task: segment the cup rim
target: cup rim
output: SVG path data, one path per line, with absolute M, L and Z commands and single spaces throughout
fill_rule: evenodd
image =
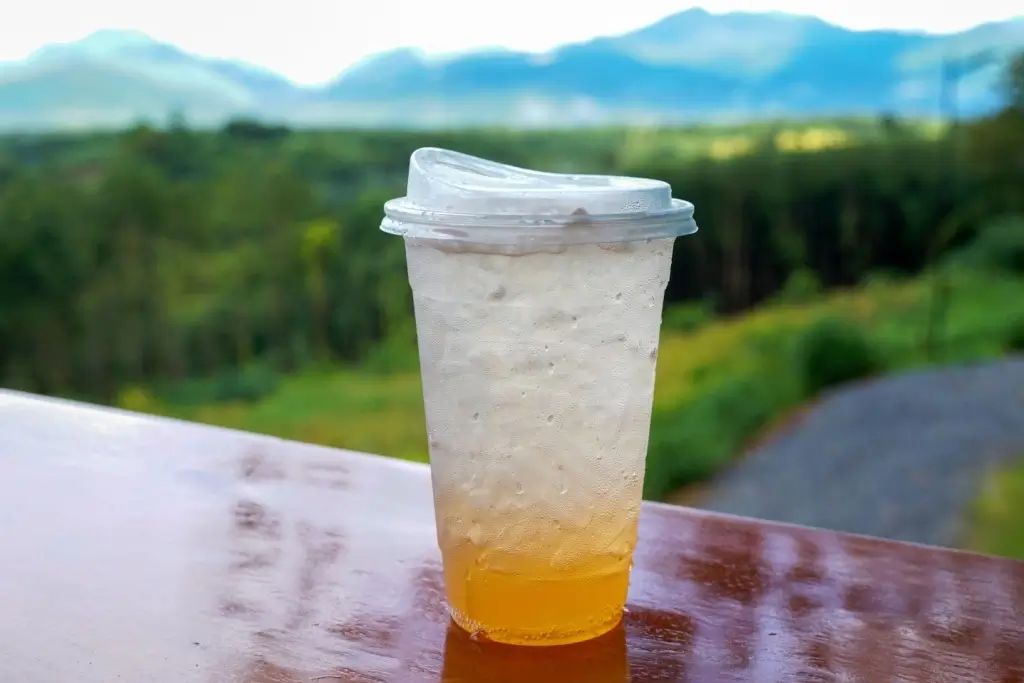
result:
M 676 237 L 695 233 L 699 229 L 693 218 L 694 206 L 690 202 L 673 198 L 669 208 L 639 213 L 531 215 L 442 212 L 424 209 L 411 204 L 406 196 L 385 202 L 381 231 L 408 238 L 500 245 L 534 244 L 539 245 L 560 245 L 627 242 Z

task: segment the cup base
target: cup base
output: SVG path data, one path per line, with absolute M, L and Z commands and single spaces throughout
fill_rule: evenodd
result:
M 468 618 L 449 606 L 449 613 L 454 624 L 469 634 L 470 638 L 478 641 L 499 643 L 509 645 L 541 647 L 546 646 L 559 646 L 580 643 L 602 637 L 618 627 L 622 620 L 624 610 L 619 610 L 617 614 L 610 618 L 592 623 L 586 629 L 572 628 L 550 630 L 527 630 L 503 628 L 488 628 Z
M 628 590 L 630 567 L 629 557 L 617 558 L 592 564 L 587 570 L 574 572 L 526 571 L 514 572 L 485 569 L 473 564 L 467 570 L 455 561 L 449 562 L 446 571 L 449 611 L 455 623 L 475 637 L 501 643 L 521 645 L 562 645 L 586 641 L 607 633 L 621 621 Z

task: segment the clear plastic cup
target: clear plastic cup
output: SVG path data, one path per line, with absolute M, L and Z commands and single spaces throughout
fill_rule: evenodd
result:
M 550 645 L 582 641 L 607 633 L 620 621 L 626 599 L 641 500 L 663 300 L 675 237 L 696 232 L 692 204 L 671 198 L 669 186 L 661 181 L 616 177 L 551 174 L 516 168 L 445 150 L 426 148 L 412 154 L 407 196 L 387 203 L 382 230 L 405 237 L 408 272 L 414 300 L 438 535 L 451 614 L 457 625 L 478 636 L 513 644 Z

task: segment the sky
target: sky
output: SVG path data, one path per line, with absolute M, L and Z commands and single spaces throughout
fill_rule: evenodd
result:
M 679 0 L 613 0 L 604 4 L 588 0 L 309 0 L 188 0 L 141 2 L 134 0 L 0 0 L 0 62 L 21 59 L 45 44 L 75 41 L 99 29 L 133 29 L 200 55 L 241 60 L 274 70 L 303 85 L 326 82 L 366 55 L 399 47 L 418 47 L 433 55 L 495 46 L 541 52 L 561 44 L 630 31 L 694 6 Z M 858 30 L 884 28 L 915 29 L 943 33 L 1024 14 L 1020 0 L 972 0 L 939 6 L 925 0 L 707 0 L 699 5 L 712 12 L 743 11 L 777 11 L 813 15 L 842 26 Z

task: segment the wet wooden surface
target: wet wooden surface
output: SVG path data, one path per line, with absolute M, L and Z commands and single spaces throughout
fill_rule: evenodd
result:
M 628 612 L 622 627 L 597 641 L 563 648 L 529 649 L 473 643 L 446 620 L 427 471 L 424 467 L 244 434 L 0 392 L 0 680 L 20 683 L 99 682 L 377 683 L 381 682 L 520 683 L 788 682 L 863 681 L 869 683 L 971 681 L 1001 683 L 1024 680 L 1024 563 L 650 505 L 644 511 Z

